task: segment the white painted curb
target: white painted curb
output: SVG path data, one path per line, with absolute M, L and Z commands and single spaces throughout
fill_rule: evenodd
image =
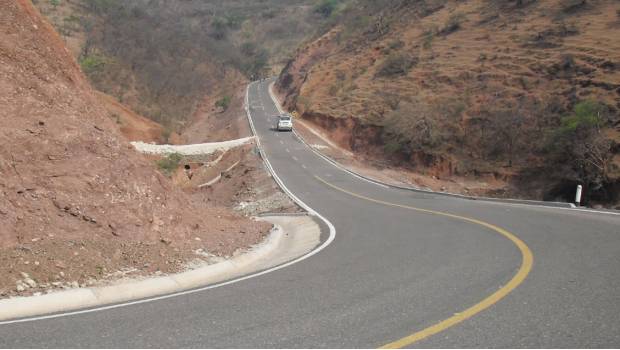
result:
M 176 291 L 171 291 L 167 294 L 143 299 L 123 302 L 90 308 L 85 305 L 93 296 L 88 295 L 88 291 L 83 291 L 75 290 L 73 297 L 77 300 L 81 300 L 85 303 L 72 308 L 81 310 L 67 312 L 59 311 L 55 314 L 31 317 L 25 315 L 27 311 L 18 311 L 14 304 L 8 305 L 11 299 L 3 300 L 6 304 L 0 304 L 0 325 L 20 323 L 56 318 L 102 311 L 172 298 L 178 296 L 191 294 L 225 286 L 261 276 L 288 267 L 311 257 L 323 250 L 332 243 L 336 235 L 336 230 L 331 222 L 315 211 L 298 198 L 284 185 L 271 166 L 260 145 L 260 140 L 256 134 L 253 122 L 250 115 L 248 102 L 249 98 L 248 94 L 251 83 L 246 87 L 245 107 L 247 115 L 252 131 L 256 135 L 257 145 L 261 155 L 270 173 L 284 192 L 288 195 L 299 205 L 308 211 L 308 213 L 317 217 L 323 221 L 329 228 L 329 236 L 326 241 L 313 250 L 291 261 L 257 272 L 235 278 L 232 276 L 225 276 L 231 280 L 221 282 L 213 281 L 208 283 L 216 283 L 189 290 Z M 10 306 L 14 312 L 23 312 L 22 317 L 15 313 L 11 315 L 5 310 L 4 306 Z M 40 315 L 44 313 L 40 309 L 35 313 L 31 310 L 29 315 Z M 160 288 L 164 289 L 163 282 Z M 195 285 L 190 282 L 187 285 Z M 8 321 L 1 321 L 1 320 L 11 319 Z M 242 273 L 250 273 L 248 271 Z M 40 297 L 47 297 L 47 295 Z
M 159 145 L 141 142 L 130 142 L 139 152 L 147 154 L 168 154 L 177 153 L 183 155 L 205 155 L 213 153 L 217 151 L 225 151 L 248 143 L 254 140 L 254 136 L 245 138 L 220 142 L 184 145 Z
M 84 288 L 55 292 L 45 295 L 13 298 L 0 300 L 0 321 L 23 318 L 38 315 L 64 312 L 104 305 L 120 303 L 132 300 L 147 298 L 199 287 L 208 284 L 232 278 L 247 273 L 246 269 L 259 260 L 269 256 L 276 250 L 284 235 L 282 228 L 276 225 L 266 239 L 247 252 L 222 262 L 181 273 L 102 287 Z
M 325 242 L 316 249 L 309 253 L 289 263 L 293 264 L 297 262 L 308 258 L 316 254 L 327 247 L 328 245 L 332 243 L 336 236 L 336 230 L 332 223 L 323 216 L 310 207 L 291 192 L 285 185 L 279 177 L 271 165 L 261 145 L 260 138 L 257 133 L 251 116 L 249 102 L 249 87 L 257 82 L 253 82 L 248 85 L 246 89 L 245 106 L 246 113 L 252 133 L 256 137 L 258 150 L 269 172 L 282 190 L 284 192 L 296 203 L 311 215 L 317 217 L 327 225 L 329 230 L 329 236 Z M 275 101 L 277 108 L 280 108 L 278 103 Z

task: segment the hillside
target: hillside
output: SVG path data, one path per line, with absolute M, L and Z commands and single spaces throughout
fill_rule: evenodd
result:
M 137 154 L 121 134 L 118 116 L 110 113 L 100 95 L 94 92 L 61 39 L 28 0 L 0 0 L 0 142 L 0 278 L 0 295 L 13 294 L 16 281 L 26 273 L 41 284 L 76 282 L 80 284 L 115 272 L 119 269 L 139 269 L 148 273 L 177 271 L 198 247 L 218 255 L 228 255 L 237 249 L 259 242 L 270 226 L 233 214 L 230 210 L 205 204 L 209 200 L 198 194 L 189 195 L 174 187 L 169 179 L 155 170 L 152 162 Z M 158 126 L 144 121 L 146 133 Z
M 565 1 L 488 1 L 484 0 L 462 1 L 433 0 L 421 1 L 379 1 L 354 0 L 341 2 L 341 8 L 332 20 L 333 24 L 314 40 L 300 48 L 281 74 L 276 86 L 287 107 L 327 134 L 341 146 L 374 163 L 388 159 L 391 166 L 449 181 L 456 179 L 476 180 L 481 184 L 476 188 L 461 188 L 460 192 L 551 200 L 571 200 L 577 183 L 585 184 L 587 204 L 620 205 L 620 3 L 611 0 Z M 483 183 L 500 182 L 500 188 L 489 189 Z
M 62 36 L 95 88 L 114 97 L 137 112 L 164 125 L 170 131 L 186 131 L 190 122 L 194 128 L 197 118 L 212 117 L 214 113 L 204 114 L 217 103 L 225 109 L 231 105 L 241 105 L 243 100 L 237 98 L 249 79 L 273 74 L 281 69 L 301 40 L 315 32 L 315 26 L 323 21 L 323 17 L 314 12 L 314 0 L 278 0 L 256 1 L 251 0 L 179 1 L 65 0 L 58 2 L 39 0 L 34 2 L 50 20 Z M 220 120 L 227 116 L 217 115 Z

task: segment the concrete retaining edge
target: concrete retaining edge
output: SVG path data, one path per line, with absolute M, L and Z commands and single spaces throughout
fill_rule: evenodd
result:
M 253 251 L 238 256 L 230 260 L 205 267 L 214 279 L 210 280 L 199 274 L 207 272 L 200 269 L 184 272 L 176 275 L 145 279 L 141 281 L 97 288 L 82 288 L 32 297 L 22 297 L 0 300 L 0 325 L 46 319 L 107 309 L 157 300 L 222 286 L 260 276 L 298 263 L 319 253 L 335 240 L 336 230 L 332 223 L 307 205 L 292 193 L 284 184 L 273 169 L 262 148 L 249 111 L 249 83 L 246 89 L 245 106 L 246 113 L 252 132 L 256 139 L 259 152 L 270 174 L 282 190 L 309 215 L 317 218 L 325 223 L 329 230 L 329 237 L 317 247 L 304 255 L 282 264 L 263 270 L 250 273 L 243 270 L 259 259 L 264 258 L 275 250 L 284 234 L 279 226 L 274 227 L 268 239 L 257 245 Z M 240 272 L 238 276 L 228 273 L 234 270 Z
M 131 142 L 132 146 L 139 152 L 147 154 L 160 154 L 162 155 L 176 153 L 188 156 L 195 155 L 204 155 L 213 153 L 219 151 L 224 151 L 247 144 L 252 141 L 253 141 L 254 137 L 247 137 L 239 139 L 217 142 L 199 144 L 181 145 L 159 145 L 140 142 Z
M 331 244 L 335 240 L 336 234 L 336 229 L 332 223 L 322 215 L 310 207 L 291 192 L 279 177 L 271 165 L 263 149 L 262 145 L 251 116 L 249 101 L 249 90 L 251 85 L 257 83 L 255 82 L 247 84 L 245 98 L 245 108 L 246 114 L 252 133 L 256 139 L 256 144 L 260 155 L 268 171 L 281 190 L 286 194 L 298 205 L 308 213 L 306 214 L 315 217 L 324 222 L 328 228 L 329 232 L 328 238 L 318 247 L 316 249 L 301 257 L 288 263 L 289 264 L 293 264 L 317 254 Z M 279 104 L 276 104 L 279 109 Z
M 226 261 L 179 273 L 161 277 L 147 278 L 143 280 L 127 282 L 102 287 L 82 288 L 56 292 L 39 296 L 19 297 L 0 300 L 0 321 L 17 319 L 40 315 L 58 313 L 118 303 L 178 292 L 233 278 L 244 274 L 246 268 L 250 267 L 253 263 L 270 255 L 275 251 L 284 236 L 284 231 L 276 224 L 266 239 L 245 253 L 240 254 Z

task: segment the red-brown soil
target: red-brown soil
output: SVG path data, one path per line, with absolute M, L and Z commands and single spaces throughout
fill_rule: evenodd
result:
M 104 105 L 108 111 L 109 117 L 115 121 L 119 126 L 121 132 L 128 141 L 138 141 L 159 143 L 166 142 L 164 139 L 164 128 L 159 124 L 147 118 L 136 113 L 124 105 L 118 102 L 114 97 L 95 90 L 96 95 Z
M 137 154 L 121 134 L 117 123 L 86 81 L 75 61 L 53 29 L 26 0 L 0 0 L 0 197 L 0 295 L 14 294 L 16 280 L 23 279 L 22 272 L 29 274 L 39 285 L 60 280 L 83 282 L 122 268 L 136 268 L 148 271 L 175 271 L 197 246 L 217 255 L 231 255 L 236 249 L 257 243 L 269 229 L 269 225 L 238 216 L 229 210 L 212 206 L 203 197 L 189 195 L 174 186 L 170 180 L 154 169 L 152 162 Z
M 228 78 L 218 86 L 213 88 L 212 92 L 203 97 L 192 116 L 190 123 L 183 130 L 181 136 L 186 143 L 191 144 L 197 143 L 216 142 L 246 137 L 251 135 L 247 119 L 244 108 L 244 103 L 246 88 L 248 81 L 239 73 L 232 70 L 227 72 Z M 225 109 L 216 106 L 216 102 L 226 96 L 230 97 L 230 105 Z

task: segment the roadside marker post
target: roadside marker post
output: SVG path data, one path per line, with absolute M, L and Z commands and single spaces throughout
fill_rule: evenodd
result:
M 583 188 L 582 185 L 578 185 L 577 187 L 575 199 L 575 203 L 578 207 L 579 206 L 581 205 L 582 196 L 582 192 Z

